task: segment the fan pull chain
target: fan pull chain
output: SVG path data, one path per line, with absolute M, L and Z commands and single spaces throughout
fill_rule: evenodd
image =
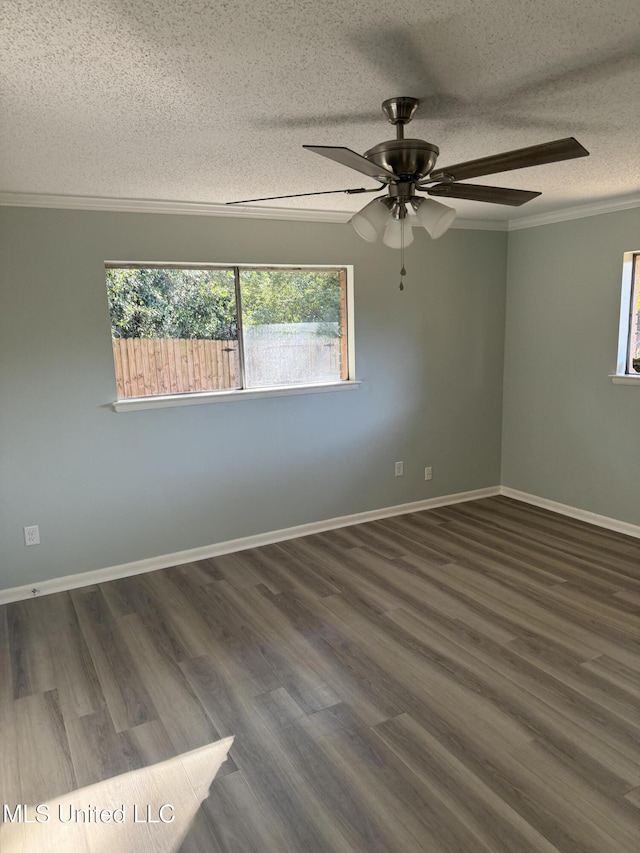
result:
M 402 291 L 404 290 L 404 284 L 402 278 L 406 275 L 406 271 L 404 263 L 404 233 L 405 223 L 404 218 L 401 222 L 401 267 L 400 274 L 401 278 L 399 286 L 399 290 Z

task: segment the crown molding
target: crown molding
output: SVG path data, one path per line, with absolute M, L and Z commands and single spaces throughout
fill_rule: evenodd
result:
M 347 211 L 332 211 L 255 206 L 229 205 L 214 203 L 148 199 L 128 199 L 86 196 L 0 192 L 0 206 L 11 206 L 76 210 L 214 216 L 251 219 L 266 219 L 315 222 L 347 223 L 354 213 Z M 458 229 L 507 231 L 507 223 L 503 221 L 458 219 L 453 223 L 452 228 Z
M 452 229 L 476 230 L 495 231 L 506 232 L 508 229 L 508 222 L 505 220 L 475 220 L 471 219 L 457 218 L 450 227 Z
M 216 203 L 150 199 L 133 199 L 67 195 L 0 192 L 0 206 L 10 206 L 118 212 L 151 213 L 248 218 L 293 220 L 346 223 L 353 213 L 348 212 L 294 209 L 254 206 L 255 207 L 232 206 Z
M 236 205 L 231 206 L 217 203 L 150 199 L 131 199 L 103 197 L 10 192 L 0 192 L 0 206 L 9 206 L 79 210 L 231 217 L 235 218 L 337 223 L 347 223 L 353 212 Z M 628 209 L 640 206 L 640 193 L 586 204 L 546 213 L 510 220 L 458 219 L 450 226 L 454 229 L 473 230 L 511 231 Z
M 634 194 L 585 204 L 541 214 L 529 216 L 518 219 L 509 220 L 508 227 L 509 232 L 517 230 L 582 218 L 602 214 L 640 207 L 640 194 Z

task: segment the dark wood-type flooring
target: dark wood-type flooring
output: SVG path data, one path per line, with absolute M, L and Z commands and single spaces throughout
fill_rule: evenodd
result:
M 4 803 L 37 803 L 234 735 L 233 745 L 180 850 L 285 853 L 352 851 L 395 853 L 637 853 L 640 849 L 640 541 L 501 497 L 496 497 L 336 530 L 95 586 L 0 607 L 0 714 L 2 745 L 0 796 Z

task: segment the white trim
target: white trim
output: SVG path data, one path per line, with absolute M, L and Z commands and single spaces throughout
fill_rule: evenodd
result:
M 509 232 L 522 229 L 577 219 L 607 213 L 620 211 L 640 206 L 640 194 L 614 198 L 550 212 L 509 220 L 508 228 Z
M 254 206 L 250 207 L 214 203 L 151 199 L 130 199 L 102 197 L 0 192 L 0 206 L 12 206 L 117 212 L 151 213 L 269 219 L 276 219 L 342 223 L 348 221 L 353 214 L 349 212 L 283 208 Z
M 367 511 L 231 540 L 120 565 L 32 583 L 24 586 L 0 590 L 0 605 L 33 597 L 33 588 L 37 589 L 37 595 L 49 594 L 109 581 L 261 546 L 356 524 L 493 496 L 500 494 L 500 486 L 495 486 Z
M 342 211 L 295 209 L 280 207 L 229 205 L 207 202 L 197 202 L 151 199 L 129 199 L 102 197 L 11 192 L 0 192 L 0 206 L 9 206 L 82 210 L 212 216 L 338 223 L 346 223 L 353 215 L 353 211 Z M 640 206 L 640 194 L 634 194 L 581 205 L 545 213 L 508 220 L 457 219 L 451 227 L 455 229 L 511 231 L 633 208 Z
M 361 380 L 347 380 L 334 383 L 288 386 L 279 386 L 251 389 L 239 389 L 227 391 L 201 392 L 194 392 L 182 394 L 129 398 L 116 401 L 111 404 L 114 411 L 120 412 L 228 402 L 263 398 L 355 390 L 361 384 Z
M 213 216 L 252 219 L 265 219 L 338 223 L 347 223 L 353 215 L 353 211 L 340 211 L 297 209 L 291 209 L 280 207 L 229 205 L 215 203 L 149 199 L 130 199 L 84 196 L 0 192 L 0 206 L 8 206 L 100 211 Z M 475 230 L 508 231 L 507 221 L 460 219 L 453 222 L 452 229 Z
M 508 220 L 488 220 L 457 218 L 450 227 L 450 230 L 483 230 L 504 232 L 508 231 Z
M 633 277 L 634 257 L 638 254 L 637 250 L 623 253 L 623 269 L 621 285 L 621 295 L 616 376 L 611 379 L 617 384 L 634 384 L 633 374 L 627 374 L 627 369 L 631 367 L 629 361 L 632 326 L 634 319 L 634 307 L 632 303 L 634 286 Z M 622 378 L 626 379 L 627 377 L 631 378 L 632 382 L 618 381 Z
M 636 375 L 628 374 L 616 374 L 608 376 L 614 384 L 633 386 L 640 387 L 640 374 Z
M 633 524 L 568 505 L 563 504 L 556 501 L 527 493 L 501 485 L 500 490 L 501 495 L 561 514 L 597 526 L 618 532 L 636 538 L 640 538 L 640 525 Z
M 536 506 L 607 529 L 640 539 L 640 525 L 622 521 L 504 486 L 495 486 L 382 508 L 250 536 L 141 560 L 117 566 L 36 582 L 23 586 L 0 590 L 0 605 L 33 597 L 33 588 L 37 589 L 37 595 L 49 594 L 83 587 L 235 552 L 361 523 L 499 495 Z

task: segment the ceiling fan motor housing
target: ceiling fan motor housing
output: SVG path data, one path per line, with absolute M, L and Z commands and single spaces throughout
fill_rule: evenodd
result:
M 418 182 L 427 177 L 435 165 L 439 152 L 438 147 L 428 142 L 418 139 L 397 139 L 383 142 L 366 151 L 363 157 L 392 172 L 400 180 Z

